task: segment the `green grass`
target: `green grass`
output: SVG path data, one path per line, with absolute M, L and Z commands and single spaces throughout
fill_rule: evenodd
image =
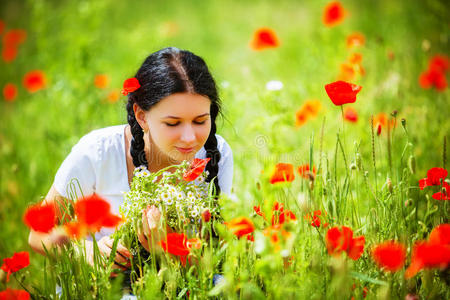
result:
M 419 74 L 426 69 L 430 57 L 438 53 L 449 53 L 448 10 L 445 1 L 342 1 L 350 15 L 341 25 L 331 28 L 324 27 L 320 19 L 326 1 L 174 1 L 99 1 L 3 1 L 0 7 L 0 16 L 8 28 L 24 28 L 28 34 L 16 60 L 9 64 L 1 62 L 0 87 L 11 81 L 19 86 L 19 96 L 14 103 L 0 102 L 0 258 L 8 257 L 17 251 L 30 250 L 27 243 L 28 230 L 22 222 L 24 208 L 45 196 L 62 161 L 80 137 L 94 129 L 126 122 L 124 96 L 114 105 L 104 100 L 112 88 L 120 88 L 123 80 L 133 75 L 147 55 L 165 46 L 174 46 L 192 51 L 206 60 L 220 88 L 224 118 L 218 121 L 218 131 L 232 147 L 234 156 L 234 200 L 223 201 L 224 219 L 251 215 L 253 205 L 264 204 L 269 211 L 273 200 L 281 201 L 296 213 L 299 222 L 291 230 L 296 237 L 292 250 L 295 258 L 292 266 L 284 270 L 280 253 L 273 253 L 267 249 L 257 255 L 252 250 L 255 246 L 229 238 L 223 269 L 229 284 L 221 291 L 226 297 L 257 298 L 310 298 L 317 299 L 350 296 L 353 282 L 357 283 L 356 298 L 360 298 L 363 286 L 369 286 L 369 297 L 403 298 L 408 292 L 433 297 L 449 298 L 448 284 L 443 281 L 445 274 L 437 271 L 423 272 L 406 282 L 402 272 L 387 276 L 375 266 L 369 255 L 370 246 L 387 239 L 398 239 L 411 247 L 416 240 L 427 238 L 432 228 L 449 220 L 449 205 L 432 199 L 430 190 L 419 191 L 418 182 L 430 167 L 442 167 L 449 154 L 443 159 L 443 139 L 449 143 L 448 91 L 422 90 L 418 84 Z M 325 92 L 324 85 L 337 79 L 340 64 L 352 53 L 345 46 L 346 36 L 356 30 L 366 36 L 366 45 L 354 51 L 362 52 L 366 75 L 354 82 L 364 87 L 353 107 L 359 112 L 358 124 L 342 123 L 340 109 L 332 104 Z M 305 214 L 316 209 L 326 210 L 332 219 L 331 225 L 348 225 L 359 235 L 366 235 L 366 249 L 362 258 L 355 262 L 330 259 L 323 244 L 325 231 L 318 232 L 302 218 Z M 173 293 L 187 288 L 200 298 L 205 297 L 212 286 L 208 279 L 218 269 L 181 270 L 170 264 L 166 275 L 160 276 L 149 270 L 142 281 L 142 293 L 160 293 L 163 280 Z M 312 161 L 321 168 L 311 191 L 307 181 L 297 177 L 291 185 L 273 186 L 268 183 L 268 177 L 276 162 L 289 162 L 296 166 Z M 397 127 L 392 131 L 390 168 L 386 131 L 374 138 L 376 173 L 372 157 L 370 117 L 380 112 L 388 114 L 397 109 Z M 254 53 L 248 46 L 254 30 L 263 26 L 274 28 L 281 41 L 281 48 Z M 300 128 L 295 128 L 295 113 L 306 99 L 319 99 L 323 105 L 319 115 Z M 48 77 L 48 88 L 30 95 L 21 85 L 23 74 L 34 69 L 42 69 Z M 25 271 L 27 285 L 37 284 L 45 274 L 53 274 L 47 260 L 46 272 L 42 272 L 45 259 L 33 253 L 31 267 Z M 94 87 L 92 78 L 102 72 L 111 78 L 110 88 L 105 92 Z M 271 80 L 281 80 L 285 87 L 280 91 L 267 91 L 264 84 Z M 408 162 L 411 156 L 416 160 L 416 172 L 409 171 Z M 99 284 L 104 291 L 112 291 L 106 282 L 100 275 Z M 361 157 L 361 165 L 352 171 L 349 165 L 356 162 Z M 79 287 L 88 289 L 90 278 L 85 278 Z M 212 257 L 204 256 L 205 263 L 218 257 L 216 252 Z M 166 33 L 172 24 L 178 29 L 172 34 Z M 403 117 L 406 121 L 407 135 L 400 122 Z M 260 219 L 254 219 L 259 229 L 264 228 Z M 386 183 L 388 177 L 392 183 L 392 192 Z M 388 52 L 394 53 L 395 59 L 388 59 Z M 90 269 L 81 267 L 84 277 Z M 45 290 L 51 294 L 53 286 Z

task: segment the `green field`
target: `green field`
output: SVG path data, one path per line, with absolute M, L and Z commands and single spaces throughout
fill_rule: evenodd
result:
M 213 266 L 189 271 L 171 264 L 164 278 L 149 272 L 141 287 L 142 295 L 157 297 L 184 297 L 188 289 L 192 298 L 217 297 L 251 299 L 340 299 L 361 298 L 364 286 L 368 289 L 367 298 L 402 299 L 409 293 L 428 299 L 450 299 L 449 268 L 424 270 L 410 279 L 404 279 L 415 241 L 427 239 L 434 226 L 449 222 L 450 202 L 431 198 L 440 187 L 430 187 L 420 191 L 418 182 L 433 167 L 448 168 L 450 127 L 449 90 L 423 89 L 418 80 L 434 55 L 449 55 L 450 10 L 445 1 L 341 1 L 348 14 L 340 25 L 326 27 L 322 21 L 323 10 L 328 1 L 111 1 L 4 1 L 0 5 L 0 19 L 6 24 L 0 38 L 10 29 L 26 30 L 26 40 L 18 48 L 17 58 L 10 62 L 0 61 L 0 88 L 11 82 L 18 86 L 18 94 L 14 101 L 0 101 L 0 259 L 12 256 L 16 251 L 32 251 L 27 242 L 29 231 L 21 219 L 27 206 L 42 200 L 52 184 L 57 169 L 74 144 L 84 135 L 94 129 L 126 123 L 125 96 L 114 102 L 107 100 L 109 93 L 120 90 L 125 79 L 131 77 L 150 53 L 169 46 L 189 50 L 205 59 L 218 85 L 223 107 L 223 117 L 217 121 L 217 132 L 225 138 L 233 150 L 234 160 L 233 196 L 222 200 L 222 215 L 226 221 L 241 216 L 250 217 L 256 226 L 255 242 L 264 240 L 262 218 L 254 214 L 253 206 L 260 205 L 268 213 L 274 201 L 282 202 L 296 214 L 298 220 L 288 228 L 294 237 L 289 249 L 294 261 L 287 267 L 283 266 L 282 251 L 274 251 L 268 242 L 260 253 L 251 242 L 228 236 L 222 269 L 228 284 L 220 290 L 212 287 L 211 276 L 219 271 Z M 358 122 L 343 122 L 341 108 L 332 104 L 323 86 L 338 79 L 340 67 L 352 53 L 361 53 L 365 75 L 357 75 L 350 81 L 363 87 L 352 107 L 358 112 Z M 328 255 L 324 242 L 325 228 L 316 229 L 303 217 L 316 210 L 326 211 L 330 226 L 350 226 L 356 236 L 365 235 L 364 254 L 356 261 Z M 35 299 L 52 297 L 54 286 L 44 286 L 42 280 L 63 271 L 64 267 L 54 267 L 40 255 L 32 253 L 30 266 L 17 275 L 32 294 L 34 286 Z M 371 259 L 370 248 L 392 238 L 407 245 L 406 265 L 396 273 L 385 273 Z M 292 183 L 269 184 L 269 177 L 278 162 L 291 163 L 296 167 L 308 163 L 318 168 L 313 184 L 296 173 Z M 93 271 L 96 278 L 84 278 L 80 284 L 87 297 L 120 297 L 107 280 L 109 274 Z M 266 26 L 275 31 L 280 41 L 280 47 L 255 52 L 249 47 L 254 31 Z M 22 83 L 24 75 L 31 70 L 43 70 L 47 79 L 46 88 L 30 94 Z M 295 114 L 305 102 L 312 99 L 320 100 L 321 110 L 301 127 L 296 126 Z M 385 125 L 379 137 L 371 124 L 371 117 L 384 112 L 393 126 L 388 131 Z M 347 35 L 360 31 L 365 37 L 364 45 L 350 49 L 346 45 Z M 110 82 L 104 90 L 94 86 L 94 77 L 99 74 L 106 74 Z M 274 79 L 283 83 L 282 90 L 268 90 L 265 85 Z M 7 287 L 21 288 L 16 279 L 12 279 Z M 0 276 L 0 291 L 6 288 L 4 277 Z M 95 279 L 97 290 L 86 288 Z M 81 274 L 91 274 L 87 267 L 82 267 Z

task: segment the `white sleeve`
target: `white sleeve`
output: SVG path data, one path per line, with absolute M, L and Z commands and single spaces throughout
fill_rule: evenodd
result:
M 96 184 L 95 165 L 98 149 L 96 141 L 89 134 L 80 139 L 80 140 L 72 149 L 70 153 L 63 162 L 57 172 L 53 184 L 58 193 L 59 193 L 64 197 L 75 200 L 83 195 L 84 196 L 90 195 L 94 193 Z
M 221 192 L 230 195 L 232 186 L 233 178 L 233 156 L 231 148 L 228 144 L 223 138 L 219 136 L 218 138 L 218 144 L 222 144 L 220 148 L 221 156 L 219 163 L 219 170 L 218 175 L 219 185 L 221 189 Z

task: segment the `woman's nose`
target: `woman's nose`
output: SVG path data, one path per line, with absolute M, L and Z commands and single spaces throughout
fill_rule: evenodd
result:
M 181 136 L 180 140 L 186 143 L 193 143 L 191 142 L 195 141 L 195 132 L 191 125 L 186 125 L 185 127 L 184 125 L 181 135 Z

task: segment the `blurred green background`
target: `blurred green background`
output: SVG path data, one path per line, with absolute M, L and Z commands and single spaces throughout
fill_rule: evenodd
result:
M 449 8 L 446 1 L 355 1 L 341 1 L 349 14 L 342 24 L 329 28 L 322 23 L 323 8 L 329 1 L 298 1 L 292 0 L 270 1 L 52 1 L 1 1 L 0 16 L 7 29 L 20 28 L 27 32 L 26 42 L 20 46 L 17 58 L 11 63 L 0 62 L 0 87 L 11 81 L 19 87 L 17 98 L 12 102 L 0 100 L 0 259 L 16 251 L 29 249 L 27 242 L 28 230 L 22 222 L 22 215 L 27 205 L 39 201 L 48 191 L 59 166 L 74 144 L 92 129 L 126 123 L 125 96 L 113 103 L 107 102 L 107 94 L 116 89 L 120 90 L 123 80 L 133 76 L 147 55 L 169 45 L 189 50 L 205 59 L 220 88 L 224 118 L 218 121 L 218 131 L 233 148 L 235 163 L 234 186 L 239 211 L 249 212 L 252 205 L 262 201 L 255 183 L 265 180 L 275 162 L 288 162 L 298 165 L 310 161 L 310 147 L 314 150 L 314 161 L 319 159 L 320 135 L 322 123 L 324 127 L 322 150 L 325 158 L 334 156 L 337 132 L 342 128 L 341 110 L 332 104 L 325 92 L 324 85 L 336 80 L 340 66 L 352 52 L 361 52 L 366 75 L 353 81 L 363 87 L 354 106 L 360 117 L 356 124 L 345 123 L 345 144 L 351 161 L 358 143 L 367 169 L 371 164 L 370 116 L 383 112 L 389 115 L 394 109 L 398 111 L 397 121 L 406 120 L 417 165 L 416 179 L 423 178 L 430 167 L 442 166 L 444 136 L 450 133 L 449 91 L 423 90 L 418 83 L 419 74 L 427 68 L 430 56 L 449 53 Z M 248 47 L 254 31 L 261 27 L 273 28 L 282 44 L 278 48 L 255 52 Z M 295 113 L 307 99 L 319 99 L 323 105 L 319 115 L 300 128 L 295 128 Z M 47 87 L 33 94 L 28 93 L 22 84 L 22 78 L 29 70 L 42 70 L 47 76 Z M 386 141 L 383 135 L 375 140 L 379 172 L 387 172 Z M 399 160 L 407 138 L 399 124 L 392 140 L 394 162 Z M 363 33 L 366 39 L 365 45 L 355 50 L 346 49 L 346 37 L 356 31 Z M 111 80 L 105 90 L 94 86 L 94 76 L 105 73 Z M 266 82 L 277 79 L 283 83 L 283 89 L 276 91 L 266 90 Z M 339 162 L 342 173 L 347 166 Z

